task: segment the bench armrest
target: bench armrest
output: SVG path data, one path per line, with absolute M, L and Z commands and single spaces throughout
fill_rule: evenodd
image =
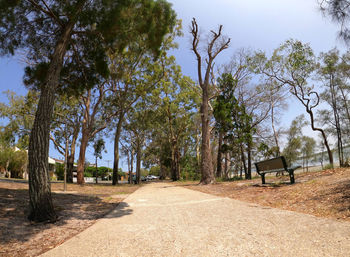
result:
M 293 170 L 293 171 L 297 169 L 303 167 L 301 165 L 297 165 L 297 166 L 288 167 L 287 169 L 289 170 Z

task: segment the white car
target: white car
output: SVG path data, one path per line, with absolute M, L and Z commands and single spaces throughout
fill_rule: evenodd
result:
M 160 177 L 152 175 L 147 175 L 146 178 L 148 180 L 152 180 L 157 179 Z

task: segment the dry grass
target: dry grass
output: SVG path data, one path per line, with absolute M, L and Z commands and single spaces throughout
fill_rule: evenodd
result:
M 95 223 L 97 219 L 101 218 L 112 210 L 129 194 L 136 190 L 138 186 L 124 184 L 119 186 L 103 185 L 88 185 L 80 186 L 72 184 L 68 184 L 67 192 L 63 193 L 63 183 L 52 183 L 52 196 L 56 212 L 59 216 L 59 220 L 53 224 L 31 224 L 26 218 L 28 210 L 28 184 L 8 181 L 0 181 L 0 256 L 36 256 L 60 244 Z
M 288 176 L 280 177 L 266 177 L 267 184 L 262 185 L 260 178 L 249 181 L 221 182 L 211 185 L 198 185 L 198 183 L 182 183 L 178 184 L 188 188 L 211 194 L 235 199 L 271 207 L 295 211 L 321 217 L 331 218 L 341 220 L 350 221 L 350 169 L 340 168 L 339 169 L 296 174 L 296 184 L 290 185 Z

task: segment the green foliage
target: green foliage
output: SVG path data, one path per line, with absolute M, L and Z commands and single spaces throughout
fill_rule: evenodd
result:
M 350 15 L 350 1 L 346 0 L 328 0 L 326 1 L 318 1 L 322 11 L 328 16 L 330 16 L 331 20 L 336 22 L 339 23 L 340 27 L 339 35 L 348 45 L 350 41 L 349 19 Z
M 97 158 L 102 159 L 102 151 L 105 150 L 105 143 L 103 139 L 101 138 L 95 140 L 93 145 L 94 151 L 94 155 L 96 158 L 97 160 Z
M 98 177 L 99 177 L 103 178 L 107 176 L 111 173 L 112 173 L 112 169 L 107 167 L 101 166 L 102 167 L 98 167 L 97 172 Z M 86 168 L 85 167 L 84 173 L 84 177 L 96 177 L 96 168 L 91 166 Z M 121 172 L 118 172 L 119 175 L 123 175 L 125 173 Z
M 232 149 L 234 145 L 243 143 L 250 144 L 252 141 L 252 137 L 256 130 L 252 125 L 252 115 L 247 114 L 245 105 L 237 100 L 234 94 L 235 89 L 237 81 L 233 78 L 231 74 L 224 73 L 218 80 L 219 87 L 221 92 L 217 97 L 214 106 L 214 115 L 216 122 L 216 129 L 225 132 L 225 139 L 228 139 L 230 143 L 223 146 L 222 151 L 224 152 Z
M 57 163 L 56 161 L 55 167 L 55 171 L 57 178 L 57 180 L 64 180 L 64 164 L 60 163 Z
M 324 166 L 323 170 L 333 169 L 334 168 L 332 164 L 328 164 Z
M 300 115 L 293 120 L 289 129 L 288 132 L 287 140 L 288 140 L 287 144 L 283 151 L 283 155 L 285 156 L 288 166 L 289 166 L 299 158 L 300 156 L 303 143 L 302 134 L 302 129 L 307 123 L 305 120 L 304 115 Z
M 6 118 L 8 121 L 5 127 L 0 128 L 0 136 L 2 141 L 6 141 L 8 145 L 17 146 L 22 149 L 28 149 L 29 137 L 30 132 L 34 119 L 35 107 L 37 103 L 38 99 L 38 93 L 29 90 L 26 96 L 18 96 L 15 92 L 7 91 L 6 94 L 9 101 L 7 105 L 3 103 L 0 103 L 0 118 Z
M 269 158 L 278 157 L 279 149 L 277 146 L 274 146 L 270 147 L 266 144 L 263 141 L 258 147 L 258 152 L 262 153 L 263 156 L 267 159 Z
M 11 172 L 11 177 L 14 178 L 23 178 L 23 174 L 27 169 L 28 158 L 27 153 L 25 150 L 13 150 L 15 149 L 9 147 L 5 147 L 0 145 L 0 169 Z
M 150 176 L 151 175 L 160 176 L 160 166 L 156 165 L 157 166 L 152 166 L 149 171 Z
M 197 172 L 189 171 L 181 171 L 181 179 L 184 180 L 189 180 L 196 181 L 201 179 L 201 173 Z
M 312 157 L 315 151 L 316 143 L 316 142 L 313 138 L 305 136 L 303 136 L 302 139 L 302 148 L 303 156 L 308 160 Z

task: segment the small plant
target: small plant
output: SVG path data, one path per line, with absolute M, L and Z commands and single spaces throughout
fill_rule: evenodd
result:
M 333 165 L 332 164 L 328 164 L 324 166 L 323 170 L 334 169 Z

